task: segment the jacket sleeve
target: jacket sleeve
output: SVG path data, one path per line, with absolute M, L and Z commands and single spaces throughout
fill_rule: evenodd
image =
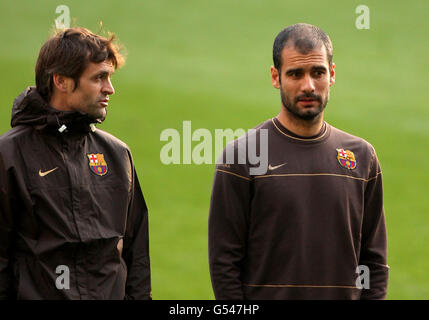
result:
M 243 291 L 242 275 L 243 271 L 243 262 L 246 253 L 247 239 L 251 197 L 250 194 L 250 186 L 251 180 L 241 167 L 239 168 L 235 165 L 217 165 L 214 177 L 211 200 L 209 218 L 209 262 L 212 285 L 214 292 L 215 298 L 219 300 L 238 300 L 245 299 Z
M 11 185 L 7 169 L 6 168 L 1 153 L 0 154 L 0 299 L 8 299 L 12 298 L 12 287 L 13 273 L 11 269 L 10 256 L 10 252 L 12 244 L 13 226 L 13 220 L 11 202 L 12 204 L 11 198 L 12 194 L 10 189 Z
M 383 206 L 383 194 L 381 168 L 374 150 L 373 152 L 373 163 L 365 191 L 365 208 L 362 227 L 361 250 L 359 264 L 369 268 L 369 288 L 362 288 L 361 299 L 385 299 L 387 294 L 388 274 L 389 268 L 387 264 L 387 236 L 384 209 Z
M 127 267 L 127 271 L 126 292 L 125 299 L 136 300 L 134 299 L 148 300 L 152 300 L 151 289 L 151 277 L 150 270 L 149 247 L 148 220 L 148 211 L 140 186 L 135 169 L 133 167 L 133 179 L 131 193 L 131 199 L 129 209 L 125 236 L 124 237 L 124 244 L 123 257 Z

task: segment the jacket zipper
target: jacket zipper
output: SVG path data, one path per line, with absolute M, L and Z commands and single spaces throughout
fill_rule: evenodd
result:
M 79 238 L 79 243 L 74 247 L 73 252 L 74 273 L 75 283 L 76 289 L 81 299 L 82 299 L 82 294 L 79 288 L 77 268 L 78 268 L 77 261 L 77 256 L 81 246 L 80 244 L 81 238 L 75 215 L 73 204 L 73 186 L 72 179 L 70 171 L 68 164 L 68 155 L 67 157 L 68 148 L 67 144 L 63 135 L 61 135 L 61 154 L 66 169 L 70 187 L 71 188 L 70 197 L 71 210 L 76 231 Z

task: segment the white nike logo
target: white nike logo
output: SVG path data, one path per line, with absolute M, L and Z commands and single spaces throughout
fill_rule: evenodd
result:
M 57 168 L 58 170 L 58 167 L 54 167 L 56 168 L 43 172 L 42 172 L 40 168 L 39 170 L 39 174 L 41 177 L 45 176 L 50 173 L 56 170 Z
M 273 166 L 269 165 L 268 168 L 270 170 L 274 170 L 283 166 L 286 164 L 287 164 L 287 162 L 276 166 Z

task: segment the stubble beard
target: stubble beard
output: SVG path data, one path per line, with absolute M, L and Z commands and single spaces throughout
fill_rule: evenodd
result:
M 326 106 L 329 99 L 329 91 L 328 95 L 325 100 L 321 96 L 313 94 L 305 94 L 296 96 L 293 100 L 283 92 L 282 88 L 280 88 L 280 91 L 282 104 L 296 119 L 305 121 L 310 122 L 314 121 L 324 110 Z M 313 99 L 317 101 L 318 105 L 316 108 L 314 107 L 306 109 L 302 109 L 297 105 L 299 100 L 304 97 Z
M 90 118 L 95 120 L 104 121 L 106 117 L 107 113 L 107 107 L 103 107 L 102 109 L 97 103 L 92 105 L 88 108 L 88 109 L 87 113 Z

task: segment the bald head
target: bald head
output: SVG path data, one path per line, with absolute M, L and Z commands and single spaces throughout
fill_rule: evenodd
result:
M 332 64 L 333 50 L 331 41 L 328 35 L 318 27 L 309 24 L 299 23 L 290 26 L 281 31 L 277 36 L 274 42 L 273 49 L 273 60 L 275 68 L 280 72 L 282 65 L 282 52 L 284 47 L 290 47 L 295 49 L 302 54 L 306 54 L 325 45 L 329 67 Z

